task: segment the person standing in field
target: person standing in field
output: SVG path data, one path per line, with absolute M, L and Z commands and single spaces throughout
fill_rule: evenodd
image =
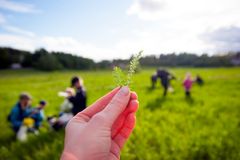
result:
M 167 94 L 167 91 L 170 85 L 170 81 L 171 79 L 175 79 L 175 77 L 167 71 L 166 70 L 158 69 L 157 71 L 157 75 L 161 80 L 161 84 L 164 90 L 163 95 L 164 96 L 168 95 Z
M 75 115 L 79 112 L 80 112 L 86 108 L 86 102 L 87 100 L 86 91 L 83 84 L 83 80 L 81 78 L 77 77 L 73 77 L 71 81 L 71 85 L 76 91 L 76 95 L 72 95 L 70 91 L 69 93 L 70 93 L 68 98 L 71 103 L 73 104 L 72 113 L 74 115 Z
M 190 91 L 194 82 L 194 80 L 192 80 L 191 75 L 190 73 L 187 73 L 183 82 L 184 90 L 185 88 L 185 93 L 186 97 L 190 97 L 191 95 Z

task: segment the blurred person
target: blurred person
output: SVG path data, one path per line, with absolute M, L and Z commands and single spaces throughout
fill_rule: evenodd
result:
M 44 120 L 45 117 L 44 112 L 44 108 L 46 107 L 47 103 L 45 100 L 41 100 L 38 105 L 37 107 L 32 109 L 30 117 L 34 119 L 35 123 L 34 121 L 34 128 L 38 130 L 41 125 L 43 120 Z
M 69 101 L 73 104 L 72 113 L 74 115 L 75 115 L 79 112 L 80 112 L 86 108 L 86 102 L 87 100 L 86 91 L 83 84 L 83 80 L 81 78 L 77 77 L 73 77 L 71 81 L 71 85 L 76 91 L 76 95 L 71 95 L 73 94 L 69 93 L 69 98 L 68 96 Z
M 65 127 L 69 121 L 73 118 L 73 114 L 68 112 L 69 113 L 63 112 L 58 115 L 60 116 L 49 116 L 47 119 L 49 124 L 51 128 L 52 129 L 56 131 L 58 131 L 64 128 L 65 128 Z
M 167 71 L 163 69 L 158 69 L 157 71 L 157 75 L 161 80 L 161 84 L 164 90 L 163 95 L 164 96 L 168 95 L 167 94 L 168 89 L 170 85 L 170 80 L 175 79 L 175 76 L 174 76 L 170 73 Z M 173 90 L 172 86 L 171 89 L 172 90 Z
M 151 77 L 152 89 L 154 89 L 156 87 L 157 79 L 158 78 L 157 73 L 154 73 Z
M 126 87 L 119 87 L 115 89 L 92 104 L 92 105 L 76 115 L 70 120 L 66 127 L 66 132 L 65 137 L 64 148 L 62 153 L 61 160 L 78 160 L 82 159 L 87 160 L 115 160 L 120 159 L 120 154 L 123 147 L 126 142 L 131 134 L 134 128 L 136 120 L 135 113 L 138 108 L 138 103 L 137 96 L 135 92 L 130 92 L 129 88 L 125 86 Z
M 63 102 L 60 106 L 60 111 L 63 112 L 68 113 L 72 111 L 73 105 L 69 100 L 68 97 L 69 95 L 74 96 L 75 96 L 75 92 L 73 88 L 68 88 L 63 92 L 59 92 L 58 95 L 65 98 Z
M 59 92 L 58 95 L 65 98 L 63 102 L 60 106 L 60 111 L 59 115 L 49 116 L 47 119 L 50 126 L 53 130 L 57 131 L 62 129 L 65 128 L 65 127 L 68 122 L 73 116 L 72 111 L 73 105 L 70 101 L 69 99 L 69 95 L 74 96 L 75 96 L 75 92 L 73 88 L 68 88 L 63 92 Z
M 33 121 L 26 119 L 31 113 L 30 104 L 31 106 L 31 96 L 27 93 L 21 93 L 19 97 L 19 101 L 16 104 L 12 109 L 8 117 L 8 119 L 11 124 L 12 129 L 13 129 L 16 134 L 17 138 L 21 140 L 22 139 L 18 137 L 20 136 L 19 135 L 19 134 L 22 135 L 24 131 L 24 134 L 26 134 L 26 130 L 26 126 L 31 126 L 33 123 Z M 19 137 L 22 137 L 23 137 L 22 140 L 24 140 L 26 139 L 26 135 L 25 135 L 24 135 Z M 22 126 L 23 128 L 21 129 Z M 25 127 L 23 127 L 24 125 Z
M 197 75 L 195 81 L 199 86 L 201 86 L 205 83 L 204 82 L 201 76 L 199 75 Z
M 186 73 L 185 80 L 184 78 L 183 84 L 185 91 L 185 93 L 186 97 L 190 97 L 191 95 L 190 91 L 192 87 L 194 80 L 192 80 L 191 75 L 190 73 Z

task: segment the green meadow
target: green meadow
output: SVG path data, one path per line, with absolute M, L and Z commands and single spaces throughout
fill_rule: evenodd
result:
M 135 129 L 129 140 L 125 146 L 121 155 L 121 159 L 126 160 L 236 160 L 240 159 L 240 68 L 206 68 L 202 69 L 188 68 L 169 68 L 169 70 L 178 78 L 171 83 L 174 89 L 174 93 L 169 93 L 166 98 L 162 97 L 162 90 L 159 81 L 155 90 L 151 90 L 150 76 L 156 70 L 152 69 L 144 69 L 134 75 L 131 89 L 137 92 L 140 102 L 140 106 L 137 115 L 137 124 Z M 47 122 L 44 123 L 38 136 L 31 135 L 26 143 L 14 141 L 14 134 L 6 120 L 12 106 L 17 102 L 19 94 L 23 91 L 29 92 L 33 97 L 32 105 L 36 106 L 39 100 L 43 99 L 48 101 L 48 105 L 45 110 L 45 115 L 51 115 L 58 114 L 60 105 L 63 101 L 63 97 L 58 97 L 57 93 L 64 90 L 69 87 L 71 76 L 78 75 L 84 79 L 84 83 L 87 90 L 88 104 L 89 105 L 106 93 L 115 87 L 111 71 L 74 71 L 52 72 L 43 72 L 32 70 L 22 70 L 16 71 L 8 70 L 4 70 L 0 72 L 0 160 L 55 160 L 59 159 L 63 147 L 64 131 L 56 132 L 50 131 Z M 200 74 L 205 82 L 203 86 L 193 85 L 192 92 L 192 99 L 186 99 L 184 93 L 182 82 L 186 72 L 191 72 L 193 76 Z

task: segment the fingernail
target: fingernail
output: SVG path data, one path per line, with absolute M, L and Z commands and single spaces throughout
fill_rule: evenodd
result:
M 120 94 L 124 96 L 127 96 L 129 93 L 130 92 L 128 87 L 127 86 L 123 86 L 120 90 Z

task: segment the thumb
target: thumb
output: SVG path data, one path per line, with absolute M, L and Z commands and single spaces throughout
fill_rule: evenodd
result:
M 108 105 L 99 113 L 104 119 L 105 120 L 107 125 L 112 126 L 115 121 L 118 117 L 125 109 L 129 102 L 130 98 L 130 91 L 128 87 L 127 86 L 123 86 L 112 99 Z

